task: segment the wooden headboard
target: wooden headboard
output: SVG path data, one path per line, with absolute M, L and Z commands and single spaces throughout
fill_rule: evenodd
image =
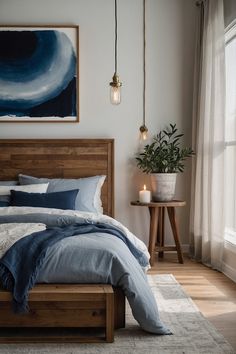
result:
M 78 178 L 99 175 L 107 175 L 106 179 L 102 189 L 102 198 L 104 213 L 114 217 L 114 139 L 0 139 L 0 180 L 16 180 L 19 173 L 27 174 L 37 177 L 60 178 Z

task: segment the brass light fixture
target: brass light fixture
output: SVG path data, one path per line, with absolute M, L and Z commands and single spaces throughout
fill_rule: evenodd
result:
M 146 0 L 143 0 L 143 123 L 140 127 L 139 129 L 140 131 L 140 139 L 143 140 L 147 140 L 148 136 L 148 129 L 146 125 Z
M 121 100 L 121 88 L 122 84 L 119 80 L 119 77 L 117 73 L 117 0 L 115 0 L 115 71 L 112 80 L 109 85 L 110 85 L 110 100 L 113 105 L 117 105 L 120 104 Z

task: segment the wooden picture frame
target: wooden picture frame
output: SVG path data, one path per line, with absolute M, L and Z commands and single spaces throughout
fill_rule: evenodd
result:
M 25 25 L 0 25 L 0 78 L 1 82 L 0 93 L 0 122 L 31 122 L 79 122 L 79 26 L 75 25 Z

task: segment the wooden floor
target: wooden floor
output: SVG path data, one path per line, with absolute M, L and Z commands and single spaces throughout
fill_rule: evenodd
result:
M 166 253 L 163 259 L 156 258 L 155 264 L 149 272 L 151 274 L 173 274 L 177 280 L 182 286 L 186 292 L 193 300 L 201 312 L 224 336 L 236 350 L 236 284 L 223 274 L 210 269 L 203 265 L 190 260 L 186 255 L 184 259 L 184 264 L 180 264 L 178 263 L 176 254 Z

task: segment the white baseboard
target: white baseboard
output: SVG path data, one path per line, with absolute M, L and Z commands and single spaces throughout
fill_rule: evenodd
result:
M 225 275 L 235 282 L 236 282 L 236 269 L 230 266 L 223 262 L 222 271 Z

